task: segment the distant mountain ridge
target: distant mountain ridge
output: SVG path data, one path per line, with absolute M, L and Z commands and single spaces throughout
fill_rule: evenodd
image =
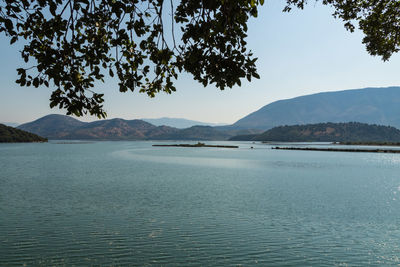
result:
M 359 122 L 371 124 L 388 125 L 400 128 L 400 87 L 388 87 L 384 88 L 370 88 L 320 93 L 302 96 L 290 99 L 280 100 L 269 104 L 239 120 L 229 127 L 240 129 L 250 128 L 267 130 L 277 126 L 286 125 L 293 125 L 317 123 L 330 122 Z
M 272 128 L 259 135 L 249 135 L 232 137 L 230 140 L 251 141 L 267 141 L 290 142 L 396 142 L 400 142 L 400 130 L 389 126 L 371 125 L 363 123 L 353 122 L 347 123 L 324 123 L 288 126 L 280 126 Z
M 156 126 L 168 126 L 181 129 L 188 128 L 194 126 L 220 126 L 225 125 L 227 124 L 219 123 L 211 123 L 203 122 L 181 118 L 174 118 L 165 117 L 161 118 L 154 118 L 148 119 L 144 118 L 140 120 L 142 120 L 152 124 Z
M 41 118 L 32 122 L 21 125 L 17 128 L 27 131 L 52 139 L 62 139 L 71 140 L 75 139 L 82 140 L 226 140 L 230 137 L 239 133 L 238 131 L 220 131 L 208 126 L 195 126 L 184 129 L 180 129 L 167 126 L 156 126 L 142 120 L 133 120 L 115 119 L 103 120 L 92 122 L 83 122 L 71 117 L 63 115 L 53 114 Z M 253 131 L 245 131 L 245 133 L 253 133 Z

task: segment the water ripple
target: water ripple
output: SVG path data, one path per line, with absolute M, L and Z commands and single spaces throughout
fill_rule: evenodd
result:
M 1 148 L 0 159 L 0 266 L 254 266 L 304 265 L 331 266 L 400 265 L 400 201 L 395 200 L 400 194 L 397 158 L 378 155 L 360 155 L 277 152 L 265 149 L 253 150 L 153 150 L 147 142 L 101 142 L 91 145 L 29 145 L 16 149 Z

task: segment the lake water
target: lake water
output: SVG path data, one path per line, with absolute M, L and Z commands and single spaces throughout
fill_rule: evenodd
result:
M 0 266 L 82 266 L 86 265 L 109 266 L 131 265 L 140 266 L 280 266 L 306 265 L 331 266 L 400 265 L 400 154 L 393 154 L 271 150 L 269 145 L 240 142 L 217 142 L 227 144 L 238 144 L 240 149 L 152 147 L 155 142 L 103 142 L 68 144 L 51 142 L 46 144 L 0 144 Z

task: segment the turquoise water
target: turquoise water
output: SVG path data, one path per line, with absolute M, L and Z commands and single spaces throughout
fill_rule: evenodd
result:
M 268 145 L 239 142 L 225 142 L 239 145 L 240 149 L 152 147 L 153 142 L 103 142 L 68 144 L 52 143 L 45 144 L 0 144 L 0 266 L 80 266 L 84 265 L 111 266 L 129 265 L 138 266 L 271 266 L 316 265 L 321 266 L 344 265 L 400 265 L 400 155 L 393 154 L 271 150 Z

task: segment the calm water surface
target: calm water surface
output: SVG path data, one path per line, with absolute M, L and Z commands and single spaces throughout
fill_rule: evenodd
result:
M 288 266 L 298 265 L 331 266 L 400 265 L 400 154 L 350 153 L 306 151 L 274 151 L 268 145 L 239 142 L 240 149 L 152 147 L 153 142 L 103 142 L 72 144 L 59 144 L 52 142 L 47 144 L 0 144 L 0 266 L 80 266 L 84 265 L 111 266 L 131 265 L 140 266 Z

